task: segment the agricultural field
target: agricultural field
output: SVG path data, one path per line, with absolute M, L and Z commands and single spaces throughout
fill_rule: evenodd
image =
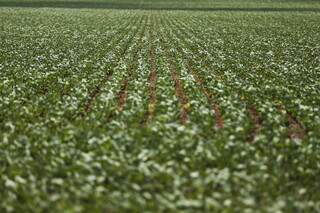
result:
M 189 1 L 145 0 L 135 3 L 126 0 L 62 1 L 0 0 L 0 212 L 320 212 L 320 64 L 320 1 L 268 0 Z M 117 3 L 121 8 L 107 7 Z
M 193 10 L 216 11 L 247 11 L 262 10 L 285 11 L 309 11 L 320 12 L 320 0 L 0 0 L 0 6 L 5 7 L 28 7 L 39 8 L 43 7 L 66 8 L 95 8 L 118 9 L 135 9 L 178 10 Z

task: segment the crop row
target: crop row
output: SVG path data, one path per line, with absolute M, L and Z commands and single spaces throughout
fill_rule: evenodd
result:
M 320 42 L 319 13 L 275 13 L 159 11 L 40 9 L 15 9 L 1 8 L 0 13 L 0 161 L 0 191 L 0 211 L 24 211 L 36 208 L 61 211 L 69 208 L 71 212 L 90 210 L 141 210 L 176 211 L 189 209 L 196 211 L 214 211 L 229 210 L 254 212 L 264 208 L 266 212 L 314 210 L 319 208 L 318 178 L 319 174 L 320 82 Z

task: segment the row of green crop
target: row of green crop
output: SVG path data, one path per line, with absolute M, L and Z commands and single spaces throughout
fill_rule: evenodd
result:
M 236 211 L 258 212 L 293 211 L 316 211 L 319 207 L 318 178 L 319 174 L 319 99 L 317 94 L 319 89 L 319 35 L 319 14 L 297 13 L 215 13 L 171 11 L 140 11 L 29 9 L 1 9 L 0 20 L 0 90 L 0 198 L 0 211 L 68 211 L 72 212 L 91 211 L 173 211 Z M 303 139 L 293 140 L 289 135 L 290 125 L 287 110 L 306 127 Z M 249 111 L 254 106 L 262 122 L 252 144 L 247 142 L 255 124 Z M 150 106 L 150 77 L 153 67 L 156 71 L 155 104 Z M 224 128 L 217 128 L 217 112 L 212 109 L 213 103 L 219 106 Z M 181 122 L 181 113 L 184 109 L 187 114 L 187 122 Z M 151 112 L 150 119 L 146 124 L 144 118 Z M 186 99 L 182 102 L 181 93 Z

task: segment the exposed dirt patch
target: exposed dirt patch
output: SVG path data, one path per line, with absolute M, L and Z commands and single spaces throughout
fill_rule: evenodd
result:
M 151 71 L 148 79 L 149 87 L 148 89 L 149 93 L 149 99 L 148 108 L 146 113 L 142 122 L 142 124 L 146 125 L 152 118 L 156 107 L 156 100 L 157 102 L 156 92 L 157 72 L 156 62 L 155 55 L 155 50 L 154 45 L 151 44 L 150 50 L 149 53 L 151 67 Z M 151 36 L 151 43 L 153 40 L 153 36 Z
M 213 104 L 213 106 L 212 107 L 215 114 L 216 128 L 219 129 L 223 128 L 224 124 L 220 109 L 219 105 L 217 104 Z
M 288 121 L 288 134 L 289 138 L 294 139 L 298 139 L 302 140 L 305 137 L 306 133 L 305 127 L 303 125 L 291 112 L 286 112 Z
M 262 127 L 262 120 L 260 116 L 258 111 L 257 111 L 255 107 L 252 106 L 247 109 L 247 110 L 249 114 L 250 119 L 253 126 L 252 127 L 249 132 L 247 137 L 247 141 L 251 143 L 252 141 L 253 143 L 255 139 L 258 134 L 259 134 Z
M 184 124 L 187 122 L 188 118 L 188 109 L 189 105 L 188 104 L 188 100 L 184 92 L 182 87 L 181 82 L 175 70 L 175 67 L 173 66 L 171 66 L 171 76 L 174 82 L 176 96 L 178 97 L 181 106 L 180 117 L 181 123 Z
M 126 101 L 128 94 L 128 79 L 125 79 L 121 88 L 120 92 L 118 94 L 118 111 L 121 112 L 123 111 Z

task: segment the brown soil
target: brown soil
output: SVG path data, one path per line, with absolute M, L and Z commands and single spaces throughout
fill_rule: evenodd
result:
M 157 76 L 157 72 L 155 56 L 155 50 L 153 45 L 152 44 L 150 49 L 149 56 L 150 54 L 151 71 L 148 80 L 149 86 L 148 91 L 149 89 L 149 98 L 148 109 L 146 113 L 142 122 L 142 124 L 146 124 L 150 121 L 153 116 L 155 110 L 157 97 L 156 96 L 156 88 Z
M 117 100 L 118 98 L 118 105 L 117 110 L 112 111 L 106 118 L 107 120 L 107 122 L 109 122 L 115 117 L 117 113 L 115 112 L 121 112 L 123 111 L 127 100 L 128 94 L 129 81 L 132 79 L 134 69 L 136 68 L 137 64 L 136 59 L 140 48 L 136 47 L 133 53 L 132 62 L 129 68 L 128 74 L 125 79 L 124 79 L 120 90 L 118 93 Z M 139 42 L 140 43 L 142 39 L 142 35 L 144 32 L 144 30 L 143 29 L 140 33 Z
M 123 111 L 126 101 L 128 93 L 128 79 L 125 79 L 121 88 L 120 92 L 118 94 L 118 111 L 121 112 Z
M 112 73 L 110 72 L 108 73 L 107 73 L 103 79 L 91 92 L 88 96 L 85 103 L 83 113 L 82 111 L 81 116 L 84 116 L 92 111 L 93 103 L 94 103 L 96 99 L 99 95 L 101 91 L 101 87 L 112 77 Z
M 83 117 L 92 111 L 92 108 L 95 101 L 100 94 L 101 87 L 103 87 L 106 82 L 112 77 L 113 72 L 108 72 L 102 80 L 96 87 L 96 88 L 92 90 L 86 100 L 83 111 L 79 114 Z M 122 51 L 119 57 L 117 58 L 119 58 L 116 63 L 120 60 L 125 53 L 128 47 L 129 43 L 127 43 L 125 48 Z M 132 35 L 131 39 L 131 41 L 133 37 Z
M 298 119 L 290 112 L 286 112 L 287 114 L 287 118 L 289 123 L 288 128 L 289 128 L 288 132 L 288 136 L 292 139 L 301 139 L 301 140 L 305 137 L 306 133 L 305 129 L 302 123 L 300 123 Z
M 259 133 L 261 129 L 262 125 L 262 121 L 258 111 L 257 111 L 255 107 L 249 107 L 247 110 L 249 114 L 251 121 L 251 122 L 253 125 L 253 127 L 251 128 L 249 133 L 247 137 L 247 141 L 251 143 L 252 141 L 253 143 L 256 137 Z
M 224 125 L 223 118 L 222 119 L 220 108 L 218 104 L 213 104 L 213 106 L 212 107 L 215 114 L 216 128 L 219 129 L 223 128 Z
M 181 84 L 180 79 L 179 79 L 174 67 L 172 65 L 171 67 L 171 76 L 174 82 L 176 96 L 177 96 L 181 105 L 180 118 L 182 124 L 184 124 L 187 122 L 188 118 L 188 100 L 184 92 Z
M 216 125 L 215 125 L 217 129 L 219 129 L 223 128 L 224 124 L 223 119 L 221 113 L 219 104 L 215 103 L 214 102 L 212 96 L 212 95 L 207 88 L 203 87 L 204 83 L 204 81 L 193 69 L 190 63 L 188 65 L 189 72 L 190 70 L 191 72 L 194 77 L 196 81 L 201 87 L 203 92 L 207 98 L 207 99 L 210 105 L 211 104 L 213 112 L 214 112 L 215 119 Z

